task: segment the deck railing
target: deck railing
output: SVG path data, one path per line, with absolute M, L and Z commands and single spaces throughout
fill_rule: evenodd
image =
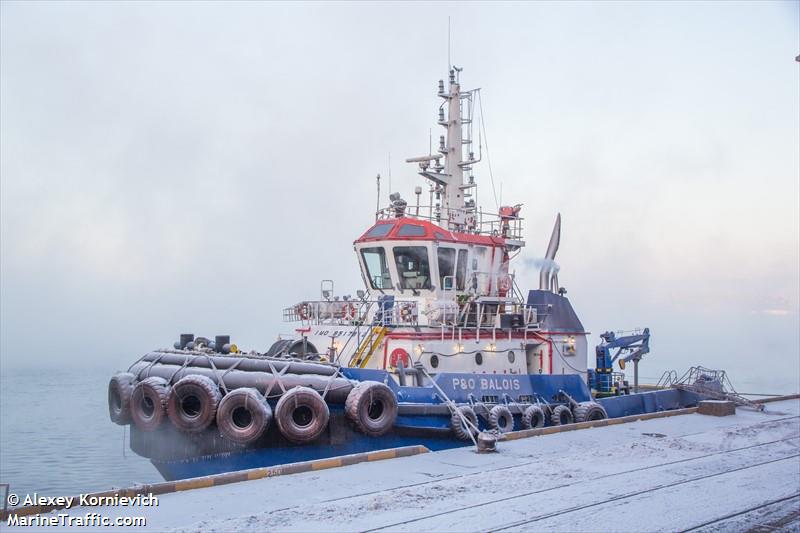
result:
M 468 228 L 465 232 L 482 235 L 500 237 L 512 240 L 523 240 L 524 231 L 523 224 L 524 219 L 517 217 L 503 217 L 497 213 L 485 212 L 481 210 L 475 210 L 468 214 L 475 216 L 474 227 Z M 459 217 L 464 216 L 465 211 L 461 209 L 446 209 L 440 206 L 421 205 L 419 206 L 407 206 L 400 214 L 396 208 L 390 207 L 382 208 L 376 212 L 376 218 L 380 220 L 404 218 L 424 220 L 447 228 L 451 211 Z

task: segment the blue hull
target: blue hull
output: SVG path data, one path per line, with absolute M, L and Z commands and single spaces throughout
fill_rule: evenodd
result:
M 423 445 L 433 451 L 454 448 L 472 444 L 457 439 L 450 430 L 450 415 L 438 393 L 432 393 L 432 387 L 400 387 L 381 371 L 369 370 L 342 369 L 351 379 L 385 381 L 398 396 L 402 410 L 391 432 L 381 437 L 368 437 L 354 430 L 345 418 L 342 406 L 331 405 L 331 419 L 328 432 L 315 443 L 303 445 L 291 445 L 274 432 L 256 447 L 245 449 L 232 447 L 211 430 L 200 439 L 186 440 L 184 436 L 168 428 L 159 435 L 141 433 L 132 425 L 131 445 L 137 453 L 148 457 L 164 478 L 168 481 L 325 458 L 411 445 Z M 550 401 L 562 390 L 578 401 L 591 400 L 591 394 L 579 376 L 508 376 L 464 374 L 442 374 L 436 377 L 436 382 L 449 398 L 458 403 L 489 401 L 519 401 L 520 397 Z M 676 389 L 598 399 L 611 418 L 675 409 L 696 405 L 697 396 Z M 205 453 L 197 448 L 198 441 L 205 443 Z M 519 429 L 519 417 L 515 417 L 515 429 Z M 485 419 L 479 419 L 479 425 L 485 427 Z

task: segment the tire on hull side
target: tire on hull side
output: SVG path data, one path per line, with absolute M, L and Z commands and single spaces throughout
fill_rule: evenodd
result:
M 156 430 L 167 417 L 166 412 L 166 406 L 169 390 L 167 381 L 159 377 L 150 377 L 139 382 L 134 388 L 131 397 L 131 417 L 134 424 L 140 429 L 148 432 Z
M 131 373 L 119 373 L 112 377 L 109 383 L 108 390 L 109 416 L 114 423 L 121 425 L 126 425 L 131 423 L 131 398 L 135 385 L 136 377 Z
M 203 431 L 215 421 L 217 409 L 221 399 L 221 394 L 219 388 L 210 377 L 199 375 L 188 375 L 179 380 L 172 388 L 167 403 L 167 414 L 174 425 L 179 429 L 188 433 L 195 433 Z
M 505 433 L 513 430 L 514 420 L 512 413 L 506 405 L 494 405 L 489 413 L 488 422 L 490 427 L 502 433 Z
M 255 441 L 263 435 L 268 429 L 273 417 L 272 409 L 263 396 L 255 388 L 240 388 L 232 391 L 223 397 L 218 407 L 216 415 L 217 427 L 224 438 L 238 444 L 246 445 Z
M 398 414 L 398 404 L 394 393 L 387 385 L 374 381 L 365 381 L 360 383 L 348 394 L 345 404 L 345 412 L 347 416 L 361 432 L 367 435 L 376 437 L 386 434 L 393 426 Z
M 551 423 L 553 426 L 570 424 L 574 422 L 574 418 L 569 406 L 565 405 L 559 405 L 552 409 L 551 419 Z
M 318 392 L 308 387 L 294 387 L 281 396 L 275 408 L 275 420 L 282 435 L 288 440 L 297 444 L 309 443 L 317 439 L 326 430 L 330 415 L 329 408 Z
M 597 402 L 581 402 L 574 410 L 574 416 L 575 422 L 593 421 L 607 419 L 608 415 L 605 409 Z
M 526 408 L 522 416 L 521 423 L 523 429 L 541 428 L 545 426 L 546 418 L 544 410 L 539 405 L 531 405 Z
M 473 409 L 469 406 L 464 405 L 456 408 L 456 409 L 451 416 L 451 428 L 456 436 L 461 440 L 471 440 L 476 433 L 475 429 L 478 425 L 477 417 Z M 472 425 L 465 424 L 464 420 L 462 420 L 462 417 L 468 421 Z

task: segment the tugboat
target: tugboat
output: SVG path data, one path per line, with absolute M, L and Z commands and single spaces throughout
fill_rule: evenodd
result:
M 594 398 L 588 384 L 603 383 L 605 395 L 614 390 L 608 354 L 596 370 L 587 368 L 587 333 L 559 283 L 555 257 L 560 243 L 561 217 L 556 218 L 539 277 L 538 287 L 523 294 L 509 265 L 525 245 L 520 204 L 500 206 L 497 213 L 484 212 L 476 203 L 477 186 L 473 171 L 481 156 L 475 157 L 472 137 L 474 106 L 479 90 L 462 90 L 459 68 L 451 68 L 447 85 L 440 79 L 438 122 L 444 129 L 437 152 L 409 159 L 428 183 L 429 205 L 419 205 L 423 187 L 416 187 L 414 207 L 394 192 L 385 207 L 377 209 L 374 224 L 355 240 L 354 248 L 365 287 L 353 296 L 335 294 L 333 281 L 322 281 L 319 300 L 302 301 L 283 310 L 283 319 L 294 324 L 296 335 L 278 340 L 264 352 L 240 350 L 226 335 L 211 338 L 182 334 L 172 349 L 152 351 L 109 381 L 109 415 L 114 423 L 130 426 L 130 446 L 136 453 L 150 459 L 166 480 L 171 480 L 415 444 L 437 450 L 470 444 L 481 429 L 502 432 L 683 407 L 694 403 L 696 396 L 679 390 Z

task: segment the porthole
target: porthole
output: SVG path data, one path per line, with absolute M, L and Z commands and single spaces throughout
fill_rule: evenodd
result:
M 508 360 L 508 362 L 513 364 L 515 360 L 515 355 L 514 351 L 509 350 L 507 354 Z
M 430 356 L 430 364 L 431 368 L 437 368 L 439 364 L 439 357 L 435 354 L 434 354 Z
M 483 361 L 483 356 L 481 352 L 477 352 L 475 355 L 475 361 L 477 365 L 482 365 Z

